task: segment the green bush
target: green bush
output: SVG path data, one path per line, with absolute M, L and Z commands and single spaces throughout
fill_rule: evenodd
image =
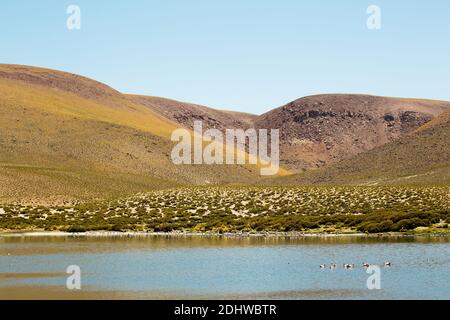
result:
M 66 232 L 73 233 L 84 233 L 86 232 L 86 228 L 82 226 L 71 226 L 67 228 Z
M 423 227 L 430 226 L 431 224 L 429 220 L 421 219 L 417 218 L 414 218 L 410 219 L 405 219 L 398 222 L 392 228 L 396 231 L 405 231 L 412 230 L 418 227 Z
M 356 228 L 360 231 L 370 233 L 381 233 L 386 232 L 393 231 L 393 229 L 394 223 L 390 220 L 382 222 L 367 222 L 360 225 Z
M 109 229 L 110 231 L 117 232 L 123 232 L 127 230 L 128 228 L 129 230 L 129 226 L 124 224 L 116 224 L 112 225 Z
M 155 232 L 169 232 L 173 231 L 173 226 L 167 223 L 163 223 L 155 226 L 154 229 Z

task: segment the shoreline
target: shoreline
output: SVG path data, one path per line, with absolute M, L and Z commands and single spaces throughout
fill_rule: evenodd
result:
M 450 233 L 381 233 L 377 234 L 355 233 L 338 233 L 334 234 L 320 233 L 283 232 L 266 232 L 244 233 L 229 233 L 185 232 L 123 232 L 101 231 L 92 231 L 75 233 L 56 231 L 27 230 L 25 231 L 0 231 L 0 238 L 36 237 L 61 237 L 84 238 L 96 238 L 119 237 L 171 237 L 175 238 L 186 237 L 213 238 L 286 238 L 294 239 L 307 238 L 334 238 L 353 237 L 376 238 L 405 237 L 450 237 Z

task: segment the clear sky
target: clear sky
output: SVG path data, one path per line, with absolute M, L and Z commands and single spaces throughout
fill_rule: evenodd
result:
M 450 100 L 450 0 L 317 0 L 313 1 L 291 0 L 107 0 L 16 0 L 0 2 L 0 63 L 12 63 L 47 67 L 84 75 L 108 84 L 122 92 L 162 96 L 220 108 L 238 110 L 260 114 L 302 96 L 323 93 L 357 93 Z M 367 7 L 374 4 L 382 9 L 382 29 L 377 31 L 366 28 Z M 81 30 L 68 31 L 66 9 L 73 3 L 81 8 Z

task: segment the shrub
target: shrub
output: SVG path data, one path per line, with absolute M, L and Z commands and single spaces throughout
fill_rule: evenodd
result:
M 124 224 L 116 224 L 112 225 L 109 229 L 111 231 L 118 232 L 122 232 L 127 230 L 128 228 L 128 226 Z
M 387 220 L 389 221 L 379 222 L 367 222 L 362 224 L 358 226 L 358 230 L 361 231 L 369 233 L 380 233 L 392 231 L 394 224 L 391 220 Z
M 86 232 L 86 228 L 82 226 L 71 226 L 67 228 L 66 232 L 73 233 L 84 233 Z
M 412 230 L 418 227 L 425 226 L 430 226 L 430 221 L 417 218 L 413 218 L 411 219 L 405 219 L 400 221 L 396 223 L 393 227 L 395 231 L 403 231 Z
M 169 232 L 173 231 L 173 226 L 167 223 L 163 223 L 158 225 L 157 224 L 154 228 L 154 231 L 157 232 Z

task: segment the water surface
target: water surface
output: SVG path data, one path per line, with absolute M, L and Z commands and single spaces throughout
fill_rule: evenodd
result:
M 252 237 L 247 238 L 174 236 L 100 237 L 0 237 L 0 298 L 50 299 L 55 298 L 132 299 L 136 298 L 151 299 L 298 299 L 450 299 L 450 237 L 340 237 L 274 238 Z M 385 261 L 392 261 L 393 267 L 381 269 L 381 290 L 368 290 L 366 282 L 369 275 L 362 266 L 363 262 L 383 266 Z M 82 271 L 82 291 L 72 293 L 66 289 L 66 270 L 69 265 L 79 265 Z M 339 266 L 336 270 L 320 270 L 319 265 L 335 263 Z M 344 270 L 343 263 L 356 264 L 355 270 Z

